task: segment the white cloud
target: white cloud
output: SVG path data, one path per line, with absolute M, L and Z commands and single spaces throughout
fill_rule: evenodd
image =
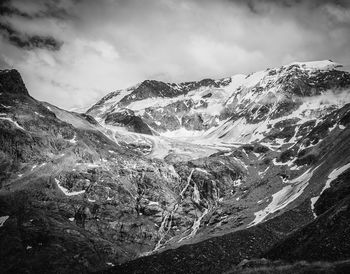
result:
M 34 19 L 25 18 L 15 14 L 2 17 L 2 21 L 10 22 L 14 28 L 30 34 L 50 35 L 65 43 L 58 51 L 49 51 L 44 49 L 24 50 L 17 48 L 4 39 L 0 39 L 1 55 L 1 64 L 5 63 L 20 70 L 32 95 L 41 100 L 45 100 L 62 107 L 82 106 L 93 103 L 108 92 L 129 86 L 148 78 L 177 82 L 195 80 L 210 77 L 219 78 L 239 73 L 246 73 L 295 61 L 303 61 L 329 58 L 341 63 L 350 64 L 350 57 L 348 53 L 350 36 L 348 27 L 344 26 L 347 21 L 349 9 L 340 10 L 331 5 L 318 9 L 309 9 L 306 4 L 290 7 L 272 4 L 273 1 L 266 1 L 253 13 L 246 5 L 246 1 L 172 0 L 126 1 L 94 0 L 76 1 L 29 1 L 22 5 L 16 0 L 13 5 L 24 12 L 41 15 Z M 53 16 L 59 11 L 60 16 Z M 50 8 L 55 7 L 50 14 Z
M 346 9 L 343 8 L 332 4 L 329 4 L 324 7 L 324 8 L 327 13 L 335 20 L 342 23 L 350 23 L 350 10 Z

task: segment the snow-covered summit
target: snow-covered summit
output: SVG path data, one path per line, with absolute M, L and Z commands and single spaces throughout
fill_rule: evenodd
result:
M 350 86 L 350 73 L 339 70 L 341 65 L 326 59 L 325 61 L 303 62 L 296 62 L 276 68 L 267 69 L 246 75 L 240 74 L 218 80 L 206 79 L 197 82 L 173 83 L 165 83 L 160 81 L 148 80 L 126 90 L 120 90 L 109 94 L 102 99 L 87 112 L 93 116 L 99 121 L 106 122 L 107 116 L 110 124 L 114 124 L 110 117 L 121 117 L 118 113 L 130 109 L 135 116 L 140 117 L 145 124 L 156 134 L 176 135 L 176 132 L 183 132 L 194 131 L 203 133 L 217 129 L 228 119 L 235 120 L 239 118 L 245 119 L 244 124 L 258 123 L 268 119 L 273 119 L 288 115 L 302 104 L 302 98 L 317 96 L 334 89 L 342 89 Z M 130 116 L 131 121 L 137 121 Z M 220 130 L 224 133 L 228 130 Z
M 294 62 L 288 65 L 288 66 L 292 66 L 296 65 L 303 69 L 312 71 L 321 70 L 332 70 L 343 67 L 344 66 L 340 64 L 332 61 L 330 60 L 322 60 L 324 61 L 320 61 L 302 62 Z

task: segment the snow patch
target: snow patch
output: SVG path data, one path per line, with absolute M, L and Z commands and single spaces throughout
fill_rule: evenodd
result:
M 8 117 L 0 117 L 1 120 L 6 120 L 11 122 L 12 123 L 18 128 L 24 131 L 27 131 L 15 121 Z
M 324 70 L 331 70 L 342 67 L 342 65 L 331 61 L 329 60 L 323 60 L 321 61 L 302 62 L 294 62 L 289 65 L 290 66 L 294 65 L 298 65 L 300 68 L 311 71 Z
M 194 183 L 194 188 L 192 196 L 193 201 L 198 204 L 199 204 L 200 200 L 200 194 L 196 183 Z
M 311 198 L 311 208 L 315 218 L 318 216 L 314 213 L 314 206 L 316 202 L 322 194 L 326 189 L 330 188 L 330 186 L 331 182 L 338 178 L 338 176 L 350 168 L 350 163 L 347 164 L 339 168 L 334 169 L 328 176 L 328 178 L 325 185 L 318 196 Z
M 281 166 L 286 165 L 286 163 L 278 162 L 277 161 L 275 157 L 272 161 L 275 166 Z
M 237 187 L 241 185 L 242 185 L 242 180 L 240 179 L 236 180 L 233 182 L 233 183 L 235 187 Z
M 335 124 L 327 130 L 329 130 L 329 132 L 330 132 L 334 130 L 337 126 L 337 124 Z
M 38 116 L 43 118 L 45 117 L 37 112 L 33 112 Z
M 324 191 L 330 187 L 331 182 L 337 178 L 340 175 L 348 169 L 350 168 L 350 163 L 349 163 L 345 165 L 332 171 L 329 175 L 325 185 L 320 194 L 321 195 Z
M 72 196 L 79 195 L 85 193 L 85 190 L 79 191 L 68 192 L 70 191 L 61 185 L 59 180 L 55 178 L 55 183 L 56 181 L 57 185 L 63 193 L 67 196 Z
M 204 173 L 209 174 L 209 172 L 208 171 L 201 168 L 196 168 L 196 170 L 201 172 Z
M 72 139 L 69 140 L 70 143 L 75 144 L 77 142 L 76 138 L 76 134 L 75 134 Z
M 0 219 L 0 226 L 1 228 L 9 217 L 8 215 L 4 216 L 1 216 Z
M 99 167 L 97 164 L 89 163 L 85 165 L 90 168 L 94 168 Z
M 315 212 L 314 211 L 316 201 L 319 199 L 319 196 L 315 196 L 317 197 L 312 197 L 311 200 L 311 208 L 314 218 L 318 217 L 317 216 Z
M 253 226 L 263 221 L 268 215 L 276 212 L 284 208 L 292 202 L 302 194 L 314 172 L 318 167 L 313 170 L 309 169 L 302 174 L 298 177 L 290 181 L 287 186 L 284 187 L 279 191 L 272 195 L 272 200 L 269 205 L 265 208 L 259 211 L 254 213 L 255 219 L 247 227 Z

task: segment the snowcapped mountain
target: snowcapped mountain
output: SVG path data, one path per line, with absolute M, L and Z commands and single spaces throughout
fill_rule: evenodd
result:
M 152 81 L 145 81 L 131 88 L 110 93 L 89 109 L 87 113 L 104 125 L 122 127 L 129 131 L 151 135 L 162 136 L 156 140 L 166 142 L 163 137 L 216 148 L 228 147 L 238 143 L 262 142 L 266 145 L 273 148 L 287 142 L 292 143 L 303 133 L 300 129 L 305 122 L 318 123 L 320 118 L 331 111 L 344 105 L 350 101 L 350 96 L 348 90 L 350 84 L 349 73 L 341 70 L 341 66 L 331 61 L 320 61 L 318 62 L 296 63 L 247 75 L 237 75 L 219 80 L 207 79 L 197 82 L 174 84 Z M 159 154 L 164 158 L 167 152 Z M 148 139 L 142 135 L 141 139 Z
M 289 65 L 245 75 L 237 75 L 219 80 L 206 79 L 202 81 L 176 84 L 165 83 L 157 81 L 145 81 L 131 88 L 110 93 L 86 112 L 105 124 L 125 126 L 135 132 L 159 135 L 177 137 L 196 136 L 196 139 L 216 138 L 215 142 L 248 142 L 261 139 L 263 132 L 263 122 L 270 121 L 277 121 L 280 117 L 288 115 L 292 118 L 301 119 L 307 119 L 318 116 L 317 112 L 327 112 L 329 107 L 342 105 L 349 100 L 349 95 L 343 90 L 349 86 L 349 73 L 339 70 L 342 66 L 327 60 L 322 62 L 294 63 Z M 232 127 L 237 128 L 238 124 L 245 131 L 237 133 Z M 313 113 L 305 113 L 307 108 Z
M 104 97 L 84 114 L 70 112 L 31 98 L 18 72 L 14 70 L 0 71 L 0 219 L 1 257 L 10 259 L 0 263 L 0 267 L 8 271 L 82 272 L 104 270 L 120 263 L 125 263 L 109 270 L 124 273 L 134 272 L 163 273 L 178 269 L 183 272 L 224 272 L 233 268 L 244 259 L 258 258 L 285 259 L 292 253 L 294 259 L 317 258 L 317 248 L 324 245 L 320 241 L 304 244 L 303 235 L 314 239 L 318 234 L 330 246 L 342 246 L 331 253 L 319 253 L 319 260 L 350 259 L 350 248 L 334 240 L 346 232 L 349 211 L 348 202 L 350 195 L 348 184 L 350 168 L 350 73 L 341 70 L 341 66 L 331 61 L 296 63 L 247 75 L 238 75 L 218 80 L 206 79 L 201 81 L 176 84 L 147 80 L 130 88 L 113 92 Z M 292 247 L 295 241 L 301 246 L 296 252 Z M 315 253 L 306 255 L 308 248 Z M 49 255 L 50 265 L 45 262 Z

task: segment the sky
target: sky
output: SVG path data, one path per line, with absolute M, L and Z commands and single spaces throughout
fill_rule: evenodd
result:
M 276 67 L 296 61 L 309 61 L 330 59 L 346 66 L 350 66 L 350 1 L 345 0 L 213 0 L 28 0 L 0 0 L 0 69 L 15 68 L 20 72 L 30 93 L 34 98 L 51 103 L 66 109 L 77 109 L 91 105 L 109 92 L 128 87 L 147 79 L 153 79 L 168 82 L 181 82 L 212 78 L 217 79 L 241 73 L 249 73 L 267 68 Z

